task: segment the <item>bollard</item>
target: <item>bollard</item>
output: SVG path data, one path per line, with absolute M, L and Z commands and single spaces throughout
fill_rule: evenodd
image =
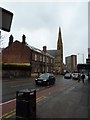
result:
M 16 94 L 16 120 L 33 120 L 34 119 L 35 120 L 36 116 L 36 90 L 30 90 L 32 91 L 26 90 L 19 90 L 21 91 L 17 91 Z

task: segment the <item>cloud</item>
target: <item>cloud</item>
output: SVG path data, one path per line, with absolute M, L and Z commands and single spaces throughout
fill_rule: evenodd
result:
M 14 2 L 4 3 L 3 6 L 8 9 L 14 13 L 14 16 L 12 24 L 11 31 L 9 34 L 13 34 L 15 37 L 15 39 L 17 39 L 21 40 L 21 36 L 24 34 L 25 34 L 27 39 L 27 43 L 35 47 L 42 49 L 42 45 L 46 45 L 48 49 L 56 49 L 57 45 L 57 41 L 58 37 L 59 26 L 61 27 L 62 37 L 64 48 L 64 57 L 65 57 L 72 54 L 76 54 L 79 52 L 84 53 L 86 58 L 87 54 L 88 42 L 88 33 L 87 35 L 88 29 L 88 3 L 86 2 L 57 2 L 53 1 L 55 2 Z

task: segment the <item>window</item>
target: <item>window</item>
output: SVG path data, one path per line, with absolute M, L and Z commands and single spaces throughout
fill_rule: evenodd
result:
M 37 72 L 37 67 L 35 67 L 35 72 Z
M 51 67 L 51 73 L 53 70 L 52 65 Z
M 37 55 L 35 53 L 35 61 L 37 61 Z
M 48 56 L 47 58 L 47 64 L 49 61 Z
M 51 58 L 51 62 L 52 64 L 52 60 Z
M 43 67 L 43 73 L 45 70 L 44 65 Z
M 40 61 L 42 61 L 42 56 L 40 54 Z
M 45 62 L 45 56 L 43 56 L 43 62 Z
M 47 67 L 47 73 L 48 71 L 48 65 Z

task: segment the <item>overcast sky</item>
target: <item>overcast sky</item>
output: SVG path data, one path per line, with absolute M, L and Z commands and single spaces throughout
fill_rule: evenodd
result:
M 53 0 L 55 2 L 27 2 L 29 1 L 23 2 L 17 2 L 19 1 L 13 2 L 4 2 L 0 3 L 0 6 L 14 13 L 11 29 L 11 31 L 9 32 L 0 31 L 2 32 L 3 40 L 2 46 L 5 47 L 8 45 L 8 38 L 11 33 L 14 37 L 14 41 L 17 40 L 22 41 L 22 35 L 25 34 L 26 36 L 26 42 L 30 45 L 40 49 L 42 49 L 42 48 L 45 44 L 49 50 L 57 49 L 57 43 L 58 37 L 59 27 L 61 27 L 62 39 L 63 45 L 64 63 L 65 61 L 65 57 L 70 56 L 70 55 L 80 53 L 78 56 L 78 63 L 82 63 L 83 61 L 83 53 L 84 55 L 84 62 L 86 62 L 86 58 L 88 57 L 88 1 L 86 0 L 86 2 L 82 0 L 79 0 L 82 2 L 56 2 Z

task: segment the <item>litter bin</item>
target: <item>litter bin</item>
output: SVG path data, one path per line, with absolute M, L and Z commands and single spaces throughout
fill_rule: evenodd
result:
M 30 90 L 32 91 L 26 90 L 19 90 L 21 91 L 17 91 L 16 94 L 16 120 L 31 120 L 36 118 L 36 90 Z

